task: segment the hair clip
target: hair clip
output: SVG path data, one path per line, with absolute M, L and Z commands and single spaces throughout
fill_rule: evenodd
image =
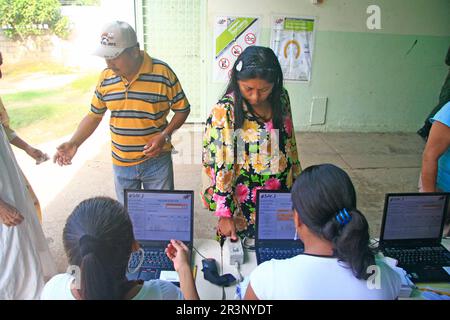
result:
M 243 64 L 242 59 L 241 61 L 239 61 L 238 65 L 237 63 L 235 70 L 236 68 L 236 71 L 240 72 L 242 69 Z
M 342 226 L 346 225 L 350 220 L 351 222 L 352 217 L 347 211 L 344 207 L 343 209 L 336 214 L 335 218 L 340 225 Z

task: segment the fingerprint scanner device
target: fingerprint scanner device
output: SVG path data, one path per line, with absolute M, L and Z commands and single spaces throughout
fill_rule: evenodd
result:
M 240 265 L 244 263 L 244 253 L 242 243 L 239 237 L 236 241 L 232 241 L 230 237 L 227 237 L 225 241 L 225 247 L 228 248 L 229 256 L 229 265 L 234 265 L 237 263 L 241 264 Z

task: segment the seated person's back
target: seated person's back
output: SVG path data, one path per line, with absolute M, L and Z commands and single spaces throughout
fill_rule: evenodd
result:
M 245 299 L 396 299 L 400 293 L 401 280 L 399 275 L 385 263 L 376 257 L 375 252 L 369 248 L 369 232 L 366 218 L 356 209 L 356 194 L 351 180 L 343 170 L 331 164 L 308 167 L 298 177 L 292 189 L 292 201 L 294 209 L 294 221 L 297 232 L 305 247 L 304 253 L 286 260 L 273 260 L 265 262 L 257 267 L 250 276 L 250 282 L 245 295 Z
M 381 277 L 377 287 L 377 280 L 373 268 L 369 274 L 373 274 L 369 280 L 358 280 L 353 274 L 351 269 L 336 258 L 302 254 L 290 259 L 284 260 L 272 260 L 262 264 L 250 277 L 250 281 L 255 294 L 262 299 L 303 299 L 379 299 L 388 300 L 397 298 L 399 293 L 400 281 L 398 274 L 382 261 L 376 261 L 376 265 L 380 268 L 377 271 Z
M 73 275 L 68 273 L 56 275 L 46 283 L 41 295 L 42 300 L 96 300 L 100 299 L 119 300 L 149 300 L 160 299 L 165 300 L 194 299 L 198 298 L 188 260 L 189 250 L 181 241 L 172 239 L 166 250 L 166 254 L 173 261 L 175 270 L 179 273 L 181 290 L 170 282 L 161 280 L 139 281 L 129 281 L 126 276 L 129 261 L 132 251 L 141 250 L 141 258 L 145 258 L 143 252 L 134 238 L 132 224 L 130 219 L 124 207 L 118 201 L 105 197 L 98 197 L 82 201 L 74 210 L 67 220 L 63 233 L 63 243 Z
M 139 300 L 180 300 L 184 299 L 183 295 L 179 289 L 171 283 L 167 281 L 157 280 L 151 280 L 149 281 L 137 281 L 135 287 L 130 288 L 129 292 L 125 293 L 124 299 Z M 76 280 L 75 275 L 65 273 L 56 275 L 47 282 L 41 295 L 41 300 L 76 300 L 81 298 L 79 294 L 76 293 L 71 289 L 76 287 Z

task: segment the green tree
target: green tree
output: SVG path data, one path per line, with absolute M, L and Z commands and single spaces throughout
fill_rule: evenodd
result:
M 2 25 L 4 34 L 11 38 L 20 38 L 23 42 L 28 37 L 34 35 L 54 34 L 62 38 L 68 37 L 69 29 L 69 22 L 68 18 L 61 15 L 59 0 L 0 0 L 0 27 Z

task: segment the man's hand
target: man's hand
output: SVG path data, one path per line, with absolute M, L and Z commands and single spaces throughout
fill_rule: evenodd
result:
M 189 250 L 187 246 L 181 241 L 177 240 L 171 240 L 166 249 L 165 248 L 165 252 L 169 259 L 173 262 L 175 271 L 179 271 L 183 268 L 188 267 L 186 268 L 190 268 L 189 261 Z
M 57 163 L 61 166 L 66 165 L 70 165 L 72 159 L 76 153 L 78 148 L 77 145 L 71 142 L 66 142 L 57 147 L 57 151 L 54 156 L 53 159 L 53 163 Z
M 0 200 L 0 222 L 6 225 L 6 226 L 11 227 L 15 226 L 21 223 L 24 219 L 24 217 L 20 214 L 16 208 L 3 201 Z
M 229 237 L 234 241 L 237 240 L 236 227 L 233 219 L 231 216 L 230 218 L 220 217 L 218 223 L 217 229 L 220 235 L 224 236 Z
M 44 153 L 40 150 L 30 146 L 30 147 L 25 150 L 27 154 L 36 160 L 36 164 L 39 164 L 45 161 L 49 160 L 49 156 L 45 153 Z
M 150 158 L 158 156 L 161 153 L 165 143 L 165 136 L 161 133 L 153 136 L 144 147 L 144 148 L 143 152 L 145 156 Z

